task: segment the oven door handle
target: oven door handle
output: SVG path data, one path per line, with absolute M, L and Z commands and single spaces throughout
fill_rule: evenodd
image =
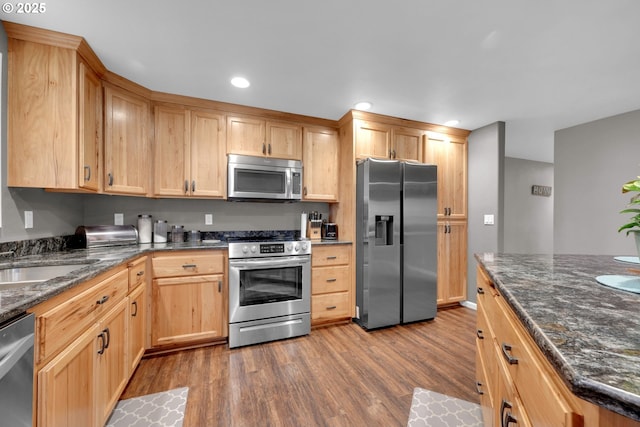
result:
M 242 270 L 264 267 L 274 268 L 304 266 L 310 264 L 310 257 L 306 256 L 293 256 L 291 257 L 263 258 L 259 259 L 243 260 L 230 260 L 228 265 L 232 268 L 236 268 Z

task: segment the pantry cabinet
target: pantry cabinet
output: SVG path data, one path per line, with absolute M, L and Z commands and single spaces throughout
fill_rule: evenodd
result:
M 428 134 L 425 138 L 424 163 L 438 165 L 438 219 L 467 219 L 467 143 L 466 139 L 438 134 Z
M 149 141 L 149 118 L 150 104 L 148 100 L 133 93 L 115 86 L 105 84 L 104 91 L 105 103 L 104 176 L 104 191 L 110 193 L 136 195 L 147 195 L 149 188 L 151 151 Z
M 285 159 L 302 160 L 302 126 L 292 123 L 264 120 L 256 117 L 240 116 L 227 116 L 227 154 L 262 156 Z
M 466 278 L 467 260 L 467 223 L 464 221 L 448 221 L 444 222 L 439 222 L 437 228 L 438 232 L 437 255 L 438 259 L 437 282 L 437 305 L 443 305 L 460 302 L 467 299 L 467 282 Z
M 226 263 L 226 253 L 222 251 L 194 251 L 177 254 L 155 253 L 152 259 L 153 280 L 152 284 L 151 337 L 151 345 L 156 348 L 184 346 L 214 341 L 228 337 L 227 290 L 225 269 Z
M 31 27 L 26 28 L 10 22 L 3 22 L 8 38 L 8 101 L 7 182 L 8 186 L 45 188 L 55 190 L 97 192 L 100 188 L 103 115 L 102 114 L 102 89 L 99 74 L 105 69 L 82 38 L 58 33 L 53 38 L 51 32 Z
M 154 117 L 154 195 L 172 197 L 202 197 L 223 198 L 226 194 L 225 120 L 223 115 L 208 111 L 192 110 L 179 106 L 164 106 L 156 105 Z
M 313 127 L 304 127 L 303 150 L 303 165 L 304 169 L 303 178 L 303 200 L 314 201 L 334 202 L 338 201 L 339 164 L 338 160 L 339 144 L 338 134 L 336 130 Z

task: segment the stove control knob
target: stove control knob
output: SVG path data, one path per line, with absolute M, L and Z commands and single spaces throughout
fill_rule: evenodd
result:
M 242 247 L 242 251 L 244 254 L 248 253 L 248 249 L 249 250 L 247 246 L 245 245 L 243 246 Z
M 251 251 L 251 253 L 256 253 L 257 249 L 257 246 L 256 245 L 252 245 L 250 249 Z
M 294 249 L 296 252 L 299 251 L 300 247 L 301 246 L 297 243 L 295 243 L 294 248 Z
M 287 252 L 291 252 L 293 249 L 293 245 L 290 243 L 288 243 L 286 247 Z
M 302 242 L 302 250 L 305 251 L 307 250 L 308 246 L 307 242 Z

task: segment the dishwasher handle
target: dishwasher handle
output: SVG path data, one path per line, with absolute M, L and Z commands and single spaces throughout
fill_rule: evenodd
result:
M 6 349 L 4 357 L 0 361 L 0 380 L 2 380 L 13 367 L 22 357 L 22 356 L 34 346 L 34 332 L 28 335 L 15 342 L 7 349 Z

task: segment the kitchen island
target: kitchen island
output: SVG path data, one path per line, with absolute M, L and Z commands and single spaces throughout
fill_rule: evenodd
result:
M 576 397 L 636 421 L 640 421 L 640 295 L 598 284 L 595 277 L 603 275 L 631 275 L 630 269 L 640 269 L 639 265 L 616 261 L 612 256 L 566 255 L 528 255 L 483 253 L 475 257 L 502 299 L 510 309 L 563 383 Z M 481 287 L 481 270 L 477 286 Z

